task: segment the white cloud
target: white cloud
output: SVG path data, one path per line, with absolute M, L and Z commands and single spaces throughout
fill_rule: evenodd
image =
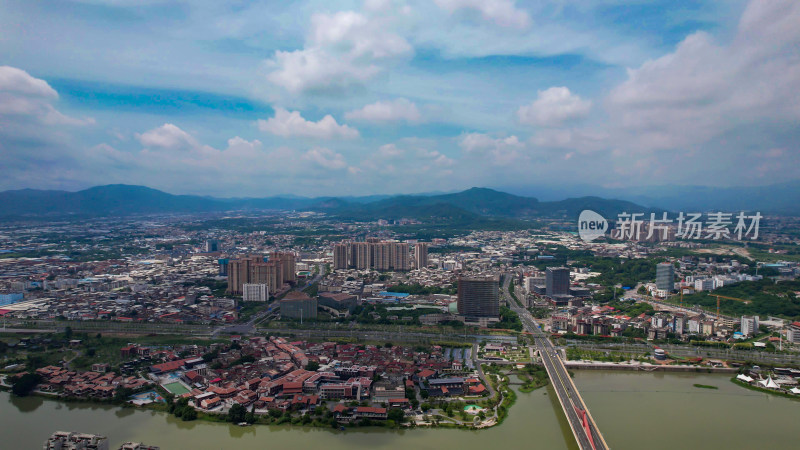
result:
M 520 107 L 517 112 L 517 116 L 519 121 L 524 124 L 543 126 L 554 126 L 559 125 L 567 121 L 579 118 L 584 117 L 588 114 L 591 108 L 591 101 L 581 99 L 578 95 L 571 93 L 569 89 L 565 87 L 552 87 L 543 91 L 538 91 L 537 99 L 529 105 Z
M 9 92 L 31 96 L 51 98 L 58 98 L 58 94 L 46 81 L 39 79 L 33 77 L 23 70 L 9 66 L 0 66 L 0 91 Z
M 284 88 L 293 93 L 324 91 L 343 91 L 367 81 L 377 74 L 381 69 L 377 66 L 369 64 L 363 65 L 356 65 L 349 62 L 318 48 L 312 48 L 288 52 L 277 50 L 272 60 L 268 61 L 267 65 L 274 70 L 266 76 L 269 81 Z
M 348 165 L 344 159 L 343 155 L 327 148 L 321 147 L 315 147 L 304 154 L 303 158 L 314 163 L 323 168 L 334 170 L 344 169 Z
M 311 19 L 311 30 L 302 49 L 289 52 L 277 50 L 272 58 L 266 62 L 271 71 L 267 76 L 268 80 L 294 93 L 324 91 L 342 91 L 365 82 L 381 72 L 385 64 L 399 58 L 407 57 L 413 53 L 413 48 L 403 37 L 390 31 L 384 21 L 374 17 L 368 18 L 362 14 L 352 11 L 343 11 L 333 14 L 314 14 Z
M 366 105 L 363 108 L 346 113 L 345 118 L 349 120 L 357 120 L 377 122 L 385 122 L 400 121 L 417 122 L 422 118 L 416 105 L 412 102 L 404 98 L 399 98 L 392 101 L 378 102 Z
M 527 28 L 530 24 L 530 18 L 527 12 L 516 7 L 514 0 L 434 0 L 437 5 L 451 13 L 463 9 L 479 11 L 483 19 L 494 23 L 502 27 Z
M 26 129 L 35 125 L 68 125 L 77 126 L 95 124 L 94 118 L 81 119 L 72 117 L 63 114 L 54 107 L 52 103 L 58 100 L 58 94 L 46 81 L 33 77 L 25 71 L 11 66 L 0 66 L 0 119 L 0 131 L 7 131 L 13 133 L 21 132 L 26 133 Z
M 378 153 L 381 156 L 385 158 L 395 158 L 401 156 L 406 152 L 395 145 L 397 144 L 386 144 L 381 146 L 380 147 Z
M 701 144 L 729 130 L 735 130 L 745 122 L 752 128 L 761 122 L 773 126 L 800 120 L 800 25 L 800 2 L 775 0 L 767 2 L 751 1 L 743 13 L 735 37 L 726 45 L 717 43 L 707 32 L 697 32 L 684 39 L 673 52 L 628 71 L 628 79 L 611 92 L 607 100 L 609 110 L 627 137 L 629 146 L 633 150 L 669 149 Z
M 571 149 L 578 150 L 582 152 L 596 151 L 608 148 L 609 142 L 609 134 L 604 132 L 597 132 L 589 130 L 577 129 L 556 129 L 550 128 L 542 130 L 531 137 L 530 143 L 536 146 L 542 147 Z
M 145 147 L 155 147 L 176 149 L 179 148 L 190 148 L 198 145 L 197 141 L 190 135 L 175 125 L 170 123 L 165 123 L 164 125 L 141 134 L 136 135 L 137 140 Z
M 317 122 L 315 122 L 304 119 L 298 111 L 294 111 L 290 112 L 285 109 L 279 107 L 275 109 L 275 116 L 265 121 L 262 119 L 258 120 L 258 126 L 261 131 L 265 131 L 283 137 L 309 137 L 323 139 L 339 138 L 350 139 L 356 138 L 360 135 L 357 130 L 346 125 L 339 125 L 331 115 L 327 115 Z
M 478 133 L 471 133 L 462 137 L 459 143 L 459 147 L 468 154 L 488 158 L 491 163 L 497 165 L 507 165 L 519 161 L 525 157 L 521 151 L 525 148 L 525 144 L 521 142 L 517 136 L 511 136 L 503 138 L 494 138 L 486 134 Z

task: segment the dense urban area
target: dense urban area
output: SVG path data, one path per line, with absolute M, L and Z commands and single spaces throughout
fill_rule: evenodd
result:
M 38 395 L 69 401 L 89 401 L 164 411 L 185 421 L 206 420 L 242 425 L 266 424 L 322 427 L 343 430 L 352 427 L 448 427 L 478 429 L 501 424 L 515 401 L 514 383 L 525 393 L 557 380 L 565 389 L 562 405 L 576 396 L 558 371 L 591 369 L 730 373 L 731 381 L 747 388 L 790 397 L 800 395 L 800 270 L 796 219 L 766 217 L 758 243 L 675 239 L 674 230 L 638 240 L 581 240 L 567 219 L 540 220 L 494 231 L 409 219 L 358 221 L 307 211 L 166 215 L 105 219 L 8 222 L 0 226 L 0 290 L 2 385 L 16 396 Z M 43 448 L 109 448 L 109 438 L 77 431 L 55 431 Z M 586 449 L 605 447 L 581 399 L 574 409 L 588 417 Z M 123 449 L 158 449 L 153 444 L 125 443 Z

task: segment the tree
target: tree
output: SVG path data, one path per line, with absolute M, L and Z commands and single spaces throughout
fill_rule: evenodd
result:
M 246 422 L 251 424 L 256 422 L 257 421 L 257 417 L 255 413 L 255 404 L 253 404 L 250 411 L 245 415 L 244 420 Z
M 29 395 L 41 381 L 42 377 L 35 373 L 25 373 L 23 375 L 13 378 L 11 392 L 16 396 L 23 397 Z
M 305 370 L 312 371 L 317 371 L 320 367 L 320 366 L 319 362 L 315 361 L 309 361 L 306 366 L 305 369 Z
M 247 413 L 246 409 L 242 405 L 235 403 L 228 411 L 227 421 L 234 423 L 239 423 L 245 421 L 245 417 Z
M 392 420 L 396 423 L 402 423 L 405 419 L 405 415 L 402 409 L 396 408 L 392 408 L 388 411 L 387 416 L 388 420 Z
M 197 411 L 193 408 L 189 406 L 187 406 L 184 410 L 182 415 L 181 418 L 183 421 L 192 421 L 197 419 L 198 415 Z

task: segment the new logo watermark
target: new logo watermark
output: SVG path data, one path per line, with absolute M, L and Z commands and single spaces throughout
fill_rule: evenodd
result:
M 741 212 L 735 216 L 731 213 L 713 212 L 706 214 L 706 221 L 702 221 L 703 213 L 688 213 L 680 212 L 673 220 L 666 211 L 660 214 L 650 213 L 649 220 L 645 220 L 645 213 L 633 213 L 621 212 L 617 217 L 615 228 L 610 230 L 610 237 L 621 240 L 632 240 L 651 239 L 670 240 L 671 238 L 696 240 L 705 239 L 717 240 L 722 239 L 744 240 L 745 239 L 754 240 L 758 238 L 760 221 L 763 216 L 758 212 L 752 215 Z M 600 214 L 591 210 L 585 210 L 580 213 L 578 220 L 578 234 L 583 241 L 590 242 L 605 235 L 609 230 L 608 221 Z
M 579 216 L 578 223 L 578 230 L 580 238 L 586 242 L 590 242 L 604 235 L 608 229 L 608 223 L 606 219 L 596 212 L 589 210 L 583 210 Z

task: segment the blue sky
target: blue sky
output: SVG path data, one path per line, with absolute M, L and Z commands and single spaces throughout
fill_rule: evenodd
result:
M 6 0 L 0 8 L 0 189 L 41 188 L 74 190 L 109 183 L 142 184 L 171 192 L 221 196 L 302 195 L 358 195 L 456 190 L 480 185 L 529 192 L 530 186 L 596 185 L 611 188 L 659 185 L 760 185 L 798 179 L 800 100 L 800 3 L 793 1 L 653 1 L 375 0 L 338 2 L 101 0 L 24 1 Z

